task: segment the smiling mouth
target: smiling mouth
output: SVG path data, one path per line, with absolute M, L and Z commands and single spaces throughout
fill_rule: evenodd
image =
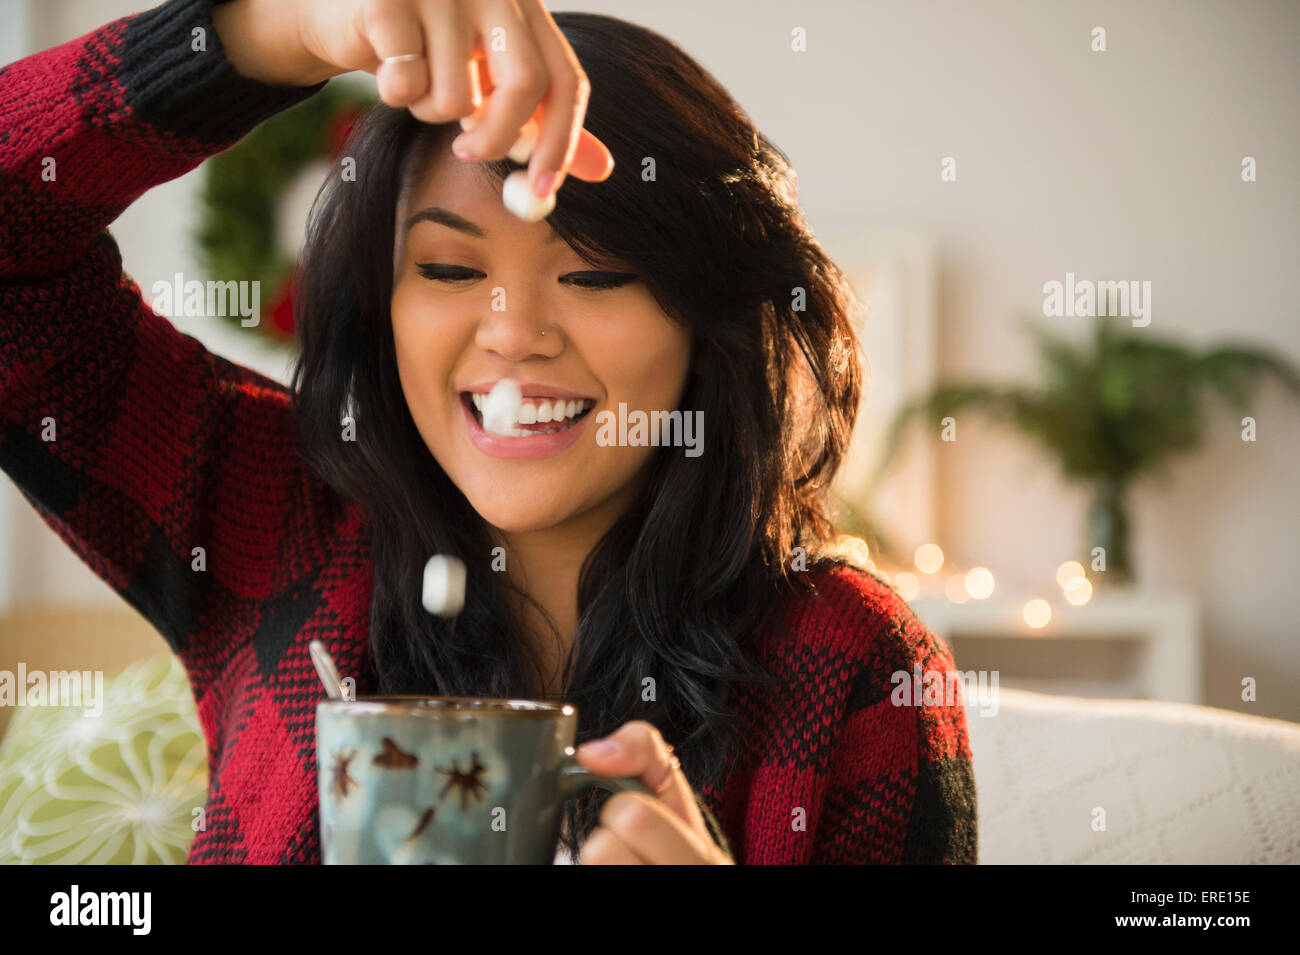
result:
M 517 419 L 511 433 L 505 436 L 521 437 L 562 432 L 572 428 L 589 414 L 596 402 L 591 399 L 550 399 L 524 398 L 516 414 Z M 484 427 L 482 409 L 487 394 L 461 392 L 461 403 L 470 411 L 480 428 Z

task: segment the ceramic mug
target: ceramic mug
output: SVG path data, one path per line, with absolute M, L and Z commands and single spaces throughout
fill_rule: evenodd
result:
M 573 705 L 526 700 L 458 697 L 377 696 L 320 701 L 317 708 L 316 734 L 322 862 L 326 864 L 550 864 L 554 861 L 565 801 L 585 788 L 598 787 L 614 791 L 649 792 L 636 779 L 607 777 L 592 773 L 576 762 L 574 746 L 578 715 Z

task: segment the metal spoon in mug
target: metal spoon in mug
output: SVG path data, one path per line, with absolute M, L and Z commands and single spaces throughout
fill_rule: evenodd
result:
M 318 638 L 309 642 L 309 653 L 312 661 L 330 699 L 345 699 L 346 695 L 336 667 L 330 655 L 322 642 Z

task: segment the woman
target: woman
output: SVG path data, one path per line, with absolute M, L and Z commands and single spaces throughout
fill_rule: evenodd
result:
M 581 742 L 606 737 L 613 750 L 583 745 L 578 756 L 593 771 L 637 776 L 657 795 L 585 793 L 566 810 L 565 847 L 584 863 L 975 862 L 975 794 L 962 704 L 895 707 L 891 674 L 954 669 L 951 653 L 880 580 L 836 555 L 826 493 L 851 433 L 862 382 L 848 286 L 813 238 L 795 202 L 792 168 L 709 74 L 663 37 L 615 18 L 547 13 L 538 2 L 347 0 L 332 3 L 177 0 L 11 66 L 4 75 L 1 396 L 5 412 L 0 462 L 56 531 L 158 628 L 186 665 L 208 741 L 212 785 L 190 862 L 319 862 L 313 715 L 321 693 L 306 646 L 319 637 L 359 692 L 561 698 L 578 705 Z M 376 72 L 381 99 L 344 148 L 357 174 L 331 176 L 312 213 L 296 310 L 301 352 L 290 390 L 209 353 L 146 308 L 105 228 L 134 197 L 234 143 L 257 123 L 353 68 Z M 465 609 L 447 621 L 420 607 L 420 572 L 431 553 L 458 554 L 469 568 Z M 536 135 L 528 182 L 556 205 L 542 221 L 515 218 L 501 204 L 508 149 L 527 131 Z M 497 380 L 524 384 L 517 437 L 484 430 L 480 402 Z M 625 424 L 637 414 L 681 412 L 665 444 Z

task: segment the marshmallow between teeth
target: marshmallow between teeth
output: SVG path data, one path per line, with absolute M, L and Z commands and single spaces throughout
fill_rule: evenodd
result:
M 512 432 L 517 421 L 519 407 L 522 401 L 521 387 L 514 381 L 508 378 L 499 380 L 493 387 L 484 401 L 482 412 L 484 430 L 499 434 L 508 434 Z
M 422 601 L 425 608 L 429 613 L 445 617 L 455 616 L 464 608 L 467 572 L 464 563 L 458 558 L 448 555 L 434 555 L 427 563 L 424 571 Z

